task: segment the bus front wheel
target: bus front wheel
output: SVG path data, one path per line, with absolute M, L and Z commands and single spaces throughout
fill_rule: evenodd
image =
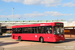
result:
M 19 41 L 21 41 L 21 37 L 19 35 L 18 40 Z
M 41 44 L 42 43 L 44 42 L 44 38 L 42 36 L 40 39 Z

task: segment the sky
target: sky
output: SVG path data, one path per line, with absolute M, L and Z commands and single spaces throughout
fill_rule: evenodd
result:
M 33 20 L 62 20 L 60 19 L 67 20 L 75 20 L 75 0 L 0 0 L 0 21 L 12 21 L 12 18 L 14 21 L 18 21 Z

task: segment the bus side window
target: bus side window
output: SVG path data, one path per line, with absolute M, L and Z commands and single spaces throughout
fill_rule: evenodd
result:
M 28 33 L 32 33 L 32 28 L 30 26 L 28 29 Z
M 32 27 L 32 33 L 38 33 L 38 27 Z
M 17 33 L 17 28 L 13 28 L 13 33 Z
M 34 33 L 34 27 L 32 27 L 32 33 Z
M 38 27 L 35 27 L 35 33 L 38 33 Z
M 43 33 L 43 27 L 41 27 L 41 33 Z
M 45 27 L 44 26 L 42 27 L 38 27 L 38 33 L 45 33 Z
M 22 28 L 22 32 L 25 33 L 27 33 L 28 28 L 27 30 L 27 28 Z
M 37 27 L 37 33 L 39 33 L 39 27 Z
M 15 28 L 14 27 L 12 31 L 13 31 L 14 34 L 15 32 Z
M 40 32 L 37 33 L 41 33 L 41 27 L 38 27 L 38 31 Z
M 46 33 L 51 34 L 52 34 L 52 26 L 46 26 Z
M 22 28 L 17 28 L 17 33 L 22 33 Z

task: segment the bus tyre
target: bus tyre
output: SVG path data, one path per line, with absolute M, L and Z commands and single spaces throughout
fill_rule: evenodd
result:
M 18 37 L 18 41 L 21 41 L 21 37 Z
M 44 43 L 44 38 L 42 36 L 40 39 L 41 44 L 42 43 Z

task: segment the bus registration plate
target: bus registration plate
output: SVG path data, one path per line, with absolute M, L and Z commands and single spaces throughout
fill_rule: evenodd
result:
M 62 41 L 61 39 L 60 41 Z

